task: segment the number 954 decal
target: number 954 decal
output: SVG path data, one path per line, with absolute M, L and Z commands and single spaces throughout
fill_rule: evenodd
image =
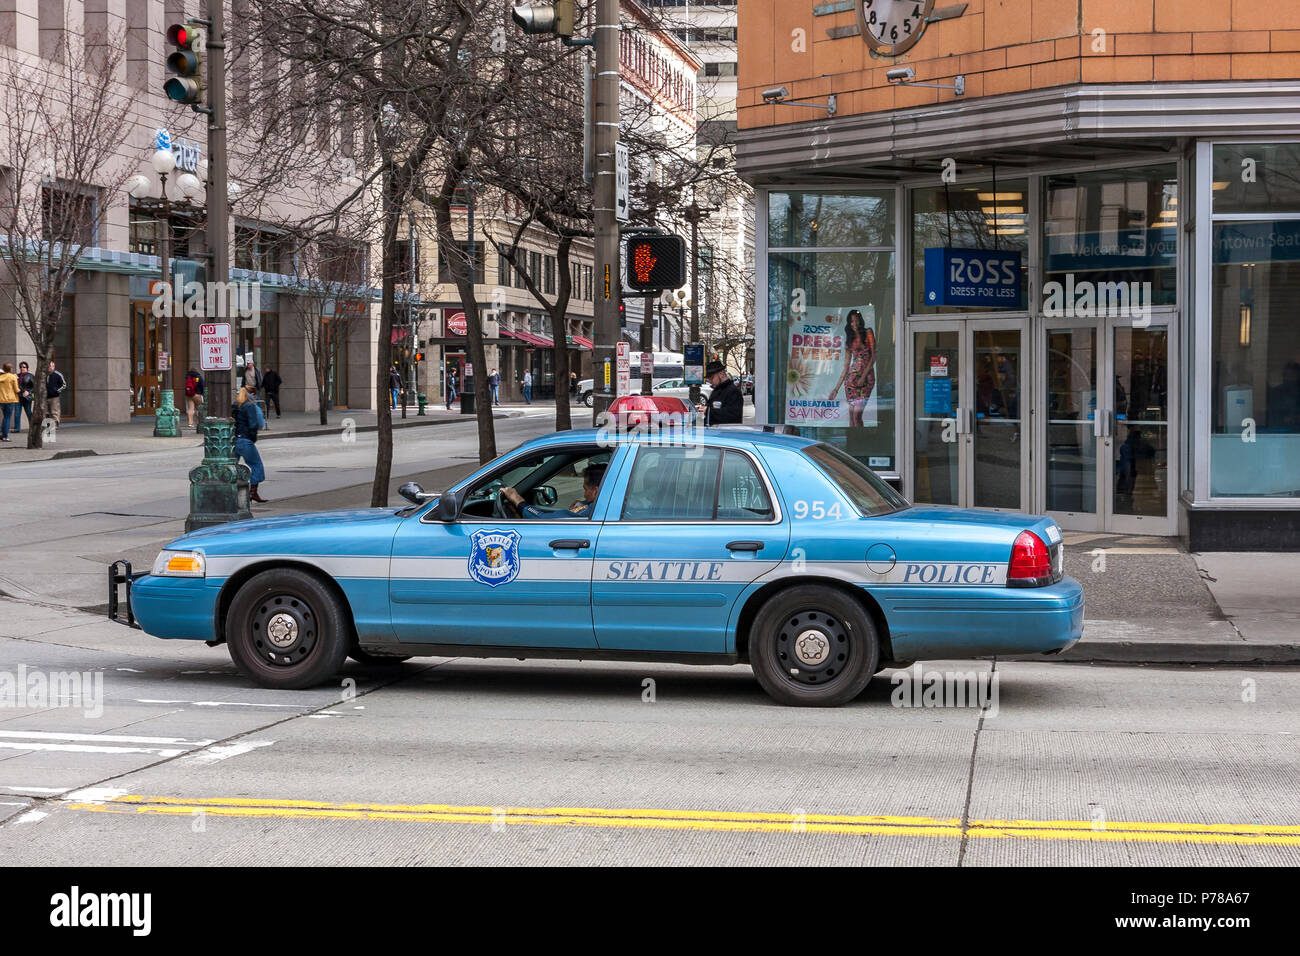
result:
M 800 499 L 793 504 L 794 517 L 801 520 L 810 517 L 816 520 L 827 519 L 839 519 L 844 516 L 840 502 L 832 502 L 828 503 L 820 501 L 808 502 Z

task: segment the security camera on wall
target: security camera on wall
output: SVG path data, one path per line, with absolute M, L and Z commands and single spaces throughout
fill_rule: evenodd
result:
M 784 87 L 765 89 L 761 95 L 764 103 L 777 103 L 784 99 L 788 96 L 788 90 Z

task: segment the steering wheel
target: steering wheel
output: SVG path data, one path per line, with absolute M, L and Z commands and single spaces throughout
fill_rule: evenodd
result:
M 497 489 L 493 501 L 493 513 L 495 517 L 507 520 L 518 516 L 515 507 L 504 495 L 504 487 Z

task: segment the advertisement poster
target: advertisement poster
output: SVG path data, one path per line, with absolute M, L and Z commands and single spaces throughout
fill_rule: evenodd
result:
M 874 309 L 867 305 L 855 308 L 840 308 L 829 314 L 796 316 L 791 319 L 787 362 L 785 423 L 802 427 L 876 427 L 878 400 L 875 369 L 877 349 Z

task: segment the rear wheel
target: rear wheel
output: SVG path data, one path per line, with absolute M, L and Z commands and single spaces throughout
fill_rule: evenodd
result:
M 343 601 L 333 590 L 312 575 L 296 569 L 274 569 L 257 574 L 238 589 L 226 618 L 226 637 L 231 657 L 240 671 L 261 686 L 282 689 L 299 689 L 319 685 L 337 674 L 348 652 L 351 636 L 350 615 Z
M 831 587 L 811 585 L 792 588 L 775 595 L 759 610 L 750 637 L 750 659 L 756 678 L 767 693 L 782 704 L 798 706 L 837 706 L 852 700 L 864 689 L 878 667 L 879 647 L 875 629 L 864 609 L 853 598 Z

